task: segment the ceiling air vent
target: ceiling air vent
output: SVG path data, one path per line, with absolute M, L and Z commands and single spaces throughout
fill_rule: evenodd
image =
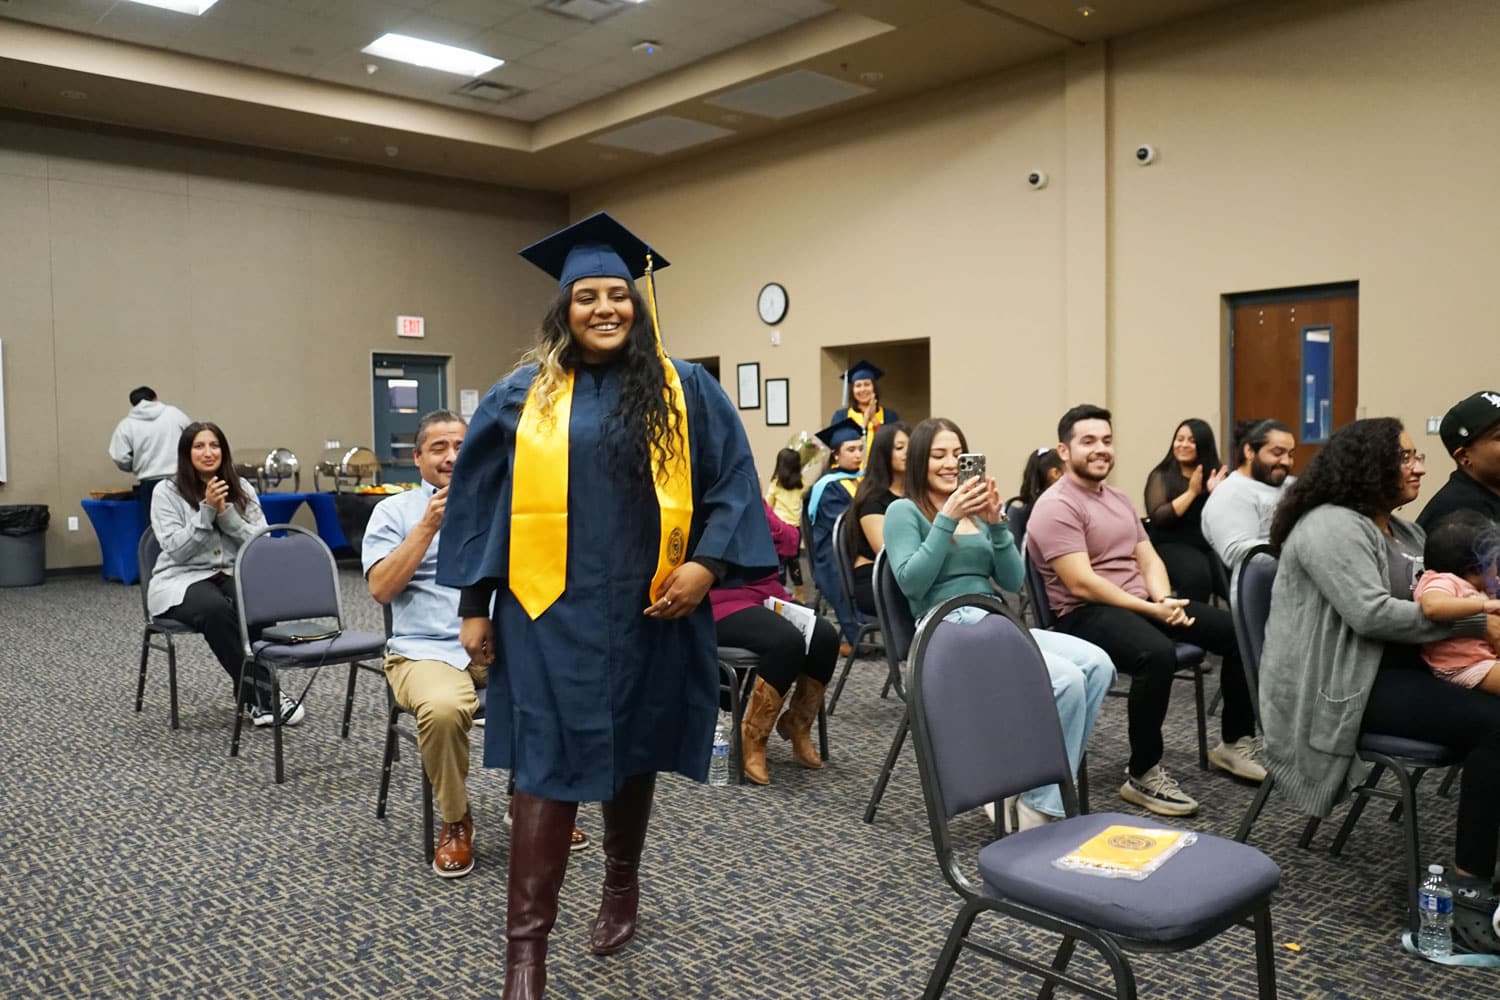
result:
M 525 93 L 521 88 L 484 80 L 477 79 L 470 81 L 453 91 L 454 94 L 490 103 L 500 103 Z
M 623 0 L 547 0 L 538 8 L 558 15 L 591 23 L 598 22 L 619 12 L 631 5 Z

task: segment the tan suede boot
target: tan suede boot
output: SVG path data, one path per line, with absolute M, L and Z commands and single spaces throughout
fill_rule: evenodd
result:
M 811 737 L 811 730 L 822 705 L 825 685 L 806 676 L 800 676 L 797 680 L 787 710 L 776 724 L 777 733 L 791 742 L 794 754 L 799 764 L 809 769 L 821 769 L 823 765 L 822 759 Z
M 745 777 L 757 785 L 769 785 L 769 777 L 765 757 L 766 743 L 785 696 L 777 693 L 775 689 L 761 678 L 757 678 L 750 699 L 743 716 L 741 738 L 742 767 Z

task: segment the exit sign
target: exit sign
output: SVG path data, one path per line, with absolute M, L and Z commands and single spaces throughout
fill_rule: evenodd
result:
M 397 316 L 397 336 L 408 338 L 425 338 L 425 319 L 420 316 Z

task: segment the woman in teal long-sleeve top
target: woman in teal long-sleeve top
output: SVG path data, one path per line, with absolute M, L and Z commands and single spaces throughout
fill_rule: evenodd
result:
M 959 426 L 941 417 L 921 422 L 911 433 L 906 470 L 906 497 L 889 506 L 884 524 L 885 549 L 896 579 L 917 618 L 953 596 L 991 593 L 991 580 L 1010 592 L 1020 589 L 1025 571 L 1002 511 L 1000 494 L 993 478 L 976 478 L 959 485 L 957 474 L 958 455 L 968 449 Z M 1031 630 L 1047 663 L 1070 764 L 1075 773 L 1100 709 L 1115 677 L 1114 666 L 1105 652 L 1094 644 L 1055 631 Z M 1065 815 L 1059 787 L 1055 785 L 1026 792 L 1017 802 L 1019 828 L 1025 829 Z M 977 608 L 963 608 L 947 619 L 970 625 L 985 614 Z

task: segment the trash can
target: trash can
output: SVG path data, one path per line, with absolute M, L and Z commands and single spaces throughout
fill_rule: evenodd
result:
M 45 578 L 45 536 L 50 517 L 48 508 L 44 505 L 12 505 L 0 507 L 0 587 L 17 587 L 41 585 Z

